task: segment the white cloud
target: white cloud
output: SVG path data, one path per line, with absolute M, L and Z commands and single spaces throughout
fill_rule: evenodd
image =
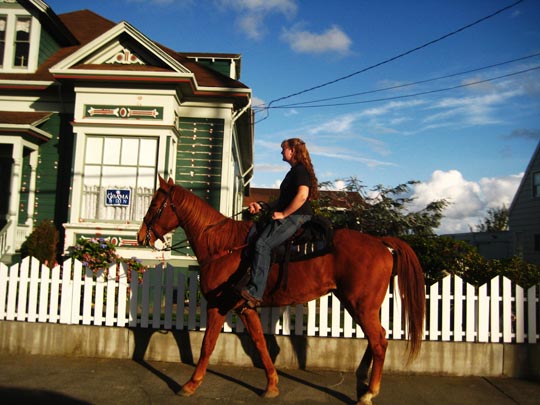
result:
M 259 39 L 263 37 L 266 29 L 264 22 L 265 18 L 271 14 L 281 14 L 287 18 L 291 18 L 297 13 L 297 5 L 295 0 L 215 0 L 218 5 L 224 9 L 232 9 L 238 13 L 237 23 L 241 30 L 251 39 Z
M 522 90 L 518 89 L 504 92 L 491 93 L 478 96 L 458 97 L 448 97 L 432 104 L 428 109 L 438 109 L 442 111 L 424 118 L 423 122 L 428 123 L 440 121 L 442 120 L 446 122 L 451 118 L 454 122 L 469 125 L 489 125 L 499 123 L 500 119 L 496 113 L 496 107 L 505 105 L 510 99 L 523 94 Z
M 269 173 L 274 173 L 283 172 L 286 168 L 286 166 L 282 164 L 283 165 L 273 164 L 268 164 L 264 163 L 262 164 L 256 164 L 255 167 L 255 171 L 258 173 L 266 172 Z
M 443 213 L 444 217 L 437 232 L 440 234 L 468 232 L 484 219 L 487 214 L 487 210 L 491 208 L 509 207 L 524 173 L 495 178 L 482 178 L 478 182 L 466 180 L 458 170 L 442 171 L 436 170 L 428 181 L 413 186 L 413 197 L 415 201 L 411 208 L 415 210 L 422 209 L 429 203 L 436 200 L 444 199 L 448 200 L 450 204 Z
M 223 5 L 227 5 L 240 10 L 252 12 L 263 13 L 277 12 L 289 16 L 293 16 L 297 10 L 296 0 L 217 0 Z
M 415 107 L 425 104 L 425 101 L 418 99 L 413 100 L 405 101 L 391 101 L 381 106 L 367 109 L 363 110 L 360 114 L 361 117 L 368 116 L 379 116 L 387 114 L 392 111 Z
M 238 18 L 238 25 L 243 32 L 251 39 L 260 39 L 264 34 L 263 16 L 256 14 L 248 14 Z
M 391 162 L 368 158 L 362 156 L 351 149 L 338 147 L 319 146 L 313 143 L 310 147 L 310 154 L 313 156 L 319 156 L 327 158 L 334 159 L 337 161 L 349 161 L 361 163 L 369 167 L 391 166 L 395 166 L 395 164 Z
M 285 29 L 281 36 L 282 40 L 288 43 L 292 50 L 301 53 L 309 53 L 318 54 L 331 52 L 335 52 L 345 54 L 349 52 L 352 41 L 346 33 L 339 27 L 335 25 L 320 34 L 301 30 L 297 28 L 293 28 L 289 30 Z
M 314 135 L 323 132 L 328 132 L 333 134 L 346 132 L 350 130 L 358 118 L 355 114 L 344 114 L 333 119 L 311 128 L 310 133 Z
M 254 96 L 253 98 L 252 96 L 252 108 L 257 111 L 262 110 L 264 110 L 266 103 L 264 100 Z

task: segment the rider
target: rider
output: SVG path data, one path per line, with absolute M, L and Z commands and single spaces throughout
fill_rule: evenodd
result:
M 271 263 L 271 251 L 292 236 L 303 224 L 311 219 L 313 213 L 310 201 L 318 198 L 318 183 L 310 157 L 305 142 L 298 138 L 292 138 L 283 141 L 281 145 L 283 160 L 290 164 L 291 168 L 280 185 L 280 194 L 277 200 L 269 204 L 272 214 L 272 220 L 264 229 L 259 236 L 255 246 L 251 278 L 246 287 L 241 290 L 241 295 L 251 308 L 261 304 Z M 249 213 L 256 214 L 262 210 L 260 203 L 254 202 L 249 205 Z

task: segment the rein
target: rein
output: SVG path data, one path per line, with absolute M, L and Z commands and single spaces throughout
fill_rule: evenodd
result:
M 161 216 L 168 203 L 176 216 L 179 223 L 181 223 L 181 218 L 177 210 L 172 197 L 174 185 L 169 192 L 160 187 L 157 191 L 163 193 L 166 197 L 157 211 L 154 215 L 148 222 L 144 222 L 147 229 L 145 239 L 148 244 L 152 232 L 158 240 L 163 240 L 163 235 L 161 235 L 152 227 Z M 211 256 L 202 262 L 199 266 L 203 267 L 221 258 L 231 254 L 236 251 L 241 250 L 249 244 L 245 243 L 241 245 L 226 249 Z M 180 249 L 185 248 L 189 246 L 189 239 L 186 238 L 172 245 L 158 250 L 163 251 L 174 251 L 180 253 Z M 225 217 L 214 223 L 208 225 L 204 228 L 203 233 L 225 222 L 230 218 Z M 231 219 L 235 218 L 243 213 L 243 211 L 239 211 L 231 217 Z
M 202 262 L 200 262 L 200 267 L 204 267 L 221 258 L 229 255 L 248 246 L 248 243 L 244 243 L 244 244 L 231 248 L 225 250 L 221 252 L 219 252 L 209 257 L 205 260 Z

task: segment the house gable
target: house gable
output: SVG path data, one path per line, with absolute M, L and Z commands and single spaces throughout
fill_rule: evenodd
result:
M 62 77 L 79 76 L 84 72 L 88 75 L 108 76 L 121 75 L 126 75 L 126 70 L 131 71 L 134 75 L 138 71 L 156 75 L 189 76 L 193 75 L 189 70 L 137 30 L 126 22 L 122 22 L 96 38 L 53 66 L 51 70 L 53 75 Z M 117 69 L 135 64 L 139 69 Z
M 509 227 L 513 237 L 514 253 L 521 256 L 528 262 L 536 264 L 540 264 L 540 178 L 540 141 L 533 154 L 509 209 Z
M 540 171 L 540 142 L 539 142 L 534 152 L 528 165 L 522 178 L 519 186 L 515 194 L 512 202 L 509 209 L 509 214 L 512 215 L 512 213 L 516 208 L 517 210 L 519 205 L 526 200 L 532 198 L 532 174 L 536 171 Z

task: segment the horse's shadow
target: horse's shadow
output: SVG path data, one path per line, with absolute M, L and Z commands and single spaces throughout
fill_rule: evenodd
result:
M 154 367 L 144 359 L 153 333 L 164 333 L 160 330 L 141 328 L 130 328 L 133 334 L 135 344 L 132 359 L 166 383 L 169 388 L 175 395 L 181 391 L 182 386 L 169 376 Z M 180 360 L 183 364 L 195 366 L 193 349 L 188 331 L 178 330 L 167 331 L 172 334 L 179 350 Z M 278 371 L 279 376 L 320 391 L 335 398 L 344 403 L 357 403 L 353 399 L 342 393 L 322 385 L 316 384 L 283 371 Z M 237 334 L 245 353 L 250 357 L 254 368 L 264 368 L 259 354 L 250 337 L 247 333 Z M 298 360 L 299 368 L 305 371 L 307 355 L 307 338 L 302 336 L 289 336 Z M 243 387 L 259 395 L 263 393 L 262 389 L 231 376 L 209 368 L 207 372 Z M 280 351 L 279 343 L 274 335 L 264 335 L 271 358 L 275 362 Z

